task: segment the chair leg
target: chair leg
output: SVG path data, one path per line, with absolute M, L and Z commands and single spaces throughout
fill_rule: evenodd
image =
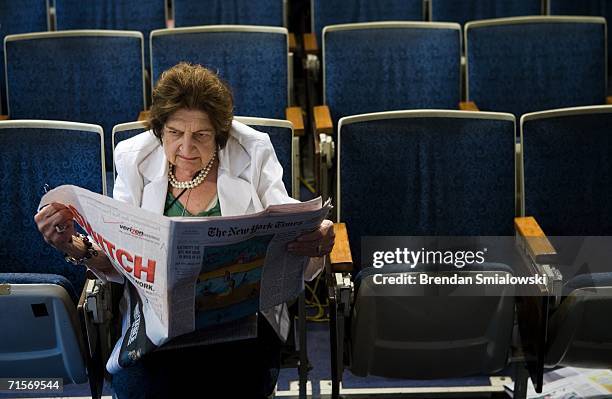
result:
M 527 389 L 528 385 L 529 373 L 527 369 L 526 364 L 522 362 L 517 362 L 515 368 L 515 377 L 514 392 L 513 399 L 527 399 Z
M 92 399 L 101 399 L 104 381 L 104 368 L 102 360 L 100 355 L 99 350 L 97 350 L 89 357 L 87 367 L 88 371 L 89 383 Z
M 307 353 L 307 340 L 306 321 L 305 298 L 305 294 L 303 291 L 298 298 L 298 310 L 299 346 L 299 364 L 298 368 L 299 376 L 299 399 L 305 399 L 307 396 L 307 386 L 309 367 L 309 363 Z
M 338 343 L 338 325 L 337 308 L 335 300 L 330 298 L 329 304 L 330 322 L 330 339 L 331 361 L 332 392 L 332 399 L 339 399 L 340 381 L 340 377 L 339 373 L 340 367 L 340 361 Z

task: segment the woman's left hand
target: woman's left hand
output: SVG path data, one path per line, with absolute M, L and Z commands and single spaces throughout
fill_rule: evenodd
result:
M 318 257 L 326 255 L 330 253 L 334 245 L 335 235 L 333 227 L 333 223 L 329 220 L 323 220 L 318 229 L 312 232 L 304 234 L 299 237 L 294 241 L 288 244 L 288 251 L 298 255 L 313 257 Z

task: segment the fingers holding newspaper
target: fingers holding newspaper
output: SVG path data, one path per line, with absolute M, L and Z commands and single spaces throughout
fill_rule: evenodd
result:
M 41 209 L 34 217 L 38 229 L 41 233 L 45 241 L 63 253 L 66 261 L 76 265 L 85 265 L 92 270 L 103 274 L 113 272 L 112 266 L 104 253 L 83 234 L 76 234 L 73 212 L 64 204 L 56 202 L 52 202 Z
M 61 203 L 53 202 L 41 209 L 34 217 L 37 226 L 43 237 L 46 242 L 61 251 L 67 253 L 75 252 L 74 244 L 72 241 L 72 237 L 75 231 L 72 212 L 68 207 Z
M 318 257 L 326 255 L 330 253 L 334 245 L 335 239 L 335 235 L 332 221 L 325 219 L 322 222 L 318 229 L 302 235 L 292 242 L 288 244 L 288 251 L 298 255 L 313 257 Z

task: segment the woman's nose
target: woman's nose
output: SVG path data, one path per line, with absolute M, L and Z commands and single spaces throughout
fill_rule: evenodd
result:
M 189 132 L 185 132 L 183 135 L 182 142 L 182 146 L 185 151 L 190 151 L 193 143 L 193 138 L 191 133 Z

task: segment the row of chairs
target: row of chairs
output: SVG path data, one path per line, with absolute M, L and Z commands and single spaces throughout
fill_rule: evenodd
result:
M 66 184 L 77 185 L 97 193 L 110 195 L 113 176 L 106 176 L 104 164 L 103 130 L 101 126 L 69 122 L 33 120 L 0 121 L 0 144 L 4 150 L 0 161 L 0 174 L 7 190 L 1 190 L 0 197 L 8 205 L 2 212 L 0 227 L 4 233 L 0 239 L 0 320 L 5 327 L 0 345 L 0 376 L 64 378 L 64 383 L 90 383 L 93 397 L 100 397 L 105 361 L 112 349 L 108 334 L 112 324 L 105 307 L 111 302 L 112 291 L 104 290 L 92 280 L 87 280 L 85 269 L 67 264 L 60 253 L 45 243 L 34 222 L 33 216 L 36 212 L 45 185 L 51 188 Z M 297 193 L 293 179 L 296 161 L 294 132 L 290 121 L 237 117 L 237 120 L 269 134 L 284 173 L 283 180 L 289 193 Z M 141 121 L 114 126 L 112 137 L 113 147 L 121 141 L 143 132 L 145 128 Z M 305 356 L 305 324 L 299 324 L 294 337 L 301 339 L 301 356 Z M 308 361 L 303 357 L 297 365 L 305 387 Z M 94 319 L 94 324 L 84 325 L 86 319 Z M 306 320 L 302 308 L 299 322 Z
M 346 117 L 339 121 L 338 203 L 340 220 L 347 223 L 352 247 L 357 248 L 361 237 L 372 235 L 513 235 L 512 221 L 515 214 L 515 118 L 509 114 L 474 112 L 415 110 Z M 84 366 L 78 329 L 72 334 L 62 334 L 63 340 L 50 340 L 56 322 L 75 327 L 74 303 L 84 284 L 84 271 L 66 265 L 62 258 L 43 242 L 32 221 L 43 184 L 56 185 L 71 183 L 104 193 L 102 131 L 100 127 L 60 122 L 6 121 L 0 123 L 0 139 L 5 149 L 1 162 L 6 187 L 21 187 L 18 191 L 2 190 L 3 202 L 14 204 L 3 211 L 3 232 L 21 225 L 20 234 L 3 235 L 3 272 L 48 273 L 51 269 L 63 277 L 3 275 L 3 283 L 24 282 L 46 284 L 33 294 L 30 287 L 14 287 L 15 296 L 1 297 L 15 319 L 27 319 L 28 331 L 40 332 L 48 339 L 36 338 L 37 345 L 23 343 L 23 325 L 15 328 L 2 353 L 22 352 L 3 371 L 27 370 L 43 375 L 25 360 L 39 355 L 47 360 L 40 363 L 57 375 L 57 363 Z M 537 216 L 545 230 L 555 234 L 609 234 L 610 154 L 609 128 L 612 117 L 612 106 L 569 109 L 526 115 L 521 120 L 522 161 L 518 170 L 523 177 L 522 213 Z M 481 349 L 466 356 L 462 366 L 437 362 L 438 356 L 450 347 L 444 341 L 455 341 L 458 333 L 483 334 L 474 323 L 453 324 L 442 318 L 423 317 L 417 324 L 406 318 L 408 325 L 420 325 L 420 331 L 437 331 L 434 345 L 395 345 L 420 351 L 418 355 L 408 357 L 406 351 L 379 349 L 380 343 L 412 335 L 395 334 L 398 318 L 378 318 L 373 331 L 368 305 L 358 306 L 359 301 L 373 300 L 371 296 L 361 297 L 368 278 L 365 273 L 357 291 L 355 305 L 345 304 L 352 314 L 350 334 L 358 339 L 351 345 L 351 360 L 357 375 L 390 373 L 395 377 L 423 378 L 435 370 L 429 377 L 493 371 L 506 365 L 513 312 L 494 312 L 489 301 L 472 301 L 462 310 L 486 318 L 485 329 L 505 333 L 474 337 Z M 552 315 L 560 330 L 550 330 L 548 339 L 547 365 L 571 364 L 574 358 L 583 365 L 607 366 L 611 357 L 599 344 L 610 338 L 585 328 L 594 323 L 608 323 L 600 297 L 594 309 L 589 308 L 589 298 L 576 299 L 577 292 Z M 291 170 L 293 135 L 284 134 L 279 142 L 270 126 L 287 131 L 287 122 L 243 120 L 270 134 L 284 170 Z M 113 144 L 140 132 L 143 126 L 131 124 L 115 128 Z M 447 308 L 443 298 L 438 301 L 421 301 L 416 308 L 429 316 Z M 608 276 L 602 274 L 596 279 L 568 282 L 567 287 L 582 291 L 595 281 L 606 284 Z M 66 380 L 83 382 L 83 368 L 78 368 L 65 373 Z M 344 322 L 334 306 L 339 298 L 334 296 L 331 304 L 336 323 Z M 581 317 L 566 318 L 579 305 Z M 433 336 L 421 335 L 413 338 L 422 344 Z M 557 340 L 574 338 L 571 348 Z M 513 309 L 514 302 L 505 301 L 502 309 Z M 576 333 L 571 338 L 561 334 L 569 328 Z M 333 265 L 348 263 L 344 260 L 332 257 Z M 385 314 L 397 315 L 387 302 Z M 48 350 L 60 341 L 63 350 Z M 455 343 L 454 350 L 460 355 L 463 349 Z M 58 292 L 57 284 L 71 288 Z M 342 352 L 336 345 L 334 360 Z M 334 324 L 334 335 L 343 329 Z M 336 335 L 335 344 L 345 342 Z M 53 317 L 40 318 L 45 311 Z M 73 345 L 65 342 L 74 335 Z M 49 294 L 57 299 L 41 299 Z M 597 347 L 592 356 L 589 347 Z
M 337 244 L 331 256 L 331 273 L 328 277 L 331 323 L 333 397 L 338 397 L 344 368 L 350 369 L 354 375 L 417 379 L 462 377 L 473 374 L 491 375 L 507 367 L 511 359 L 519 359 L 515 397 L 524 397 L 527 369 L 537 390 L 541 391 L 544 367 L 568 366 L 612 368 L 612 321 L 609 310 L 612 305 L 612 274 L 609 237 L 595 237 L 601 243 L 590 250 L 585 247 L 593 236 L 612 236 L 612 209 L 608 203 L 612 192 L 612 143 L 609 130 L 612 122 L 612 106 L 592 106 L 547 111 L 522 115 L 519 124 L 521 156 L 515 166 L 515 118 L 511 114 L 430 110 L 395 111 L 344 117 L 339 120 L 337 177 L 338 207 Z M 521 260 L 504 254 L 499 265 L 488 263 L 459 270 L 453 266 L 427 265 L 412 269 L 410 265 L 396 264 L 375 269 L 370 258 L 362 258 L 364 238 L 386 236 L 506 236 L 513 245 L 515 230 L 528 243 L 540 228 L 529 219 L 513 217 L 533 216 L 548 235 L 580 237 L 551 237 L 542 251 L 543 237 L 536 237 L 540 250 L 518 251 L 530 255 Z M 507 287 L 499 291 L 478 294 L 456 285 L 451 287 L 393 286 L 376 284 L 375 273 L 392 277 L 420 273 L 436 276 L 476 273 L 520 275 L 525 271 L 541 271 L 552 265 L 563 273 L 562 290 L 543 287 L 544 294 L 524 297 Z M 514 200 L 521 193 L 521 205 L 517 211 Z M 515 319 L 521 332 L 512 332 Z
M 5 40 L 8 117 L 12 119 L 45 119 L 74 121 L 101 125 L 105 132 L 110 132 L 115 125 L 138 119 L 146 104 L 143 56 L 143 35 L 137 31 L 69 31 L 10 35 Z M 233 90 L 236 114 L 285 120 L 291 101 L 291 73 L 287 33 L 286 28 L 264 27 L 214 26 L 154 31 L 150 45 L 153 82 L 157 80 L 161 72 L 181 61 L 200 63 L 218 71 L 221 77 L 229 83 Z M 106 165 L 112 165 L 110 135 L 105 136 Z
M 606 97 L 605 21 L 595 17 L 523 17 L 469 23 L 465 32 L 467 52 L 466 62 L 467 100 L 472 101 L 482 110 L 512 112 L 518 117 L 526 112 L 563 107 L 605 103 Z M 145 107 L 143 68 L 143 37 L 137 32 L 93 31 L 70 31 L 7 36 L 5 40 L 8 111 L 10 118 L 60 119 L 101 124 L 107 132 L 116 124 L 135 119 Z M 438 23 L 388 22 L 332 26 L 325 29 L 323 56 L 324 103 L 329 106 L 334 124 L 341 116 L 386 110 L 420 108 L 459 108 L 460 90 L 461 37 L 458 25 Z M 233 87 L 237 114 L 283 119 L 291 102 L 292 79 L 286 29 L 269 27 L 213 26 L 153 31 L 150 44 L 153 83 L 162 71 L 182 60 L 203 64 L 217 71 Z

